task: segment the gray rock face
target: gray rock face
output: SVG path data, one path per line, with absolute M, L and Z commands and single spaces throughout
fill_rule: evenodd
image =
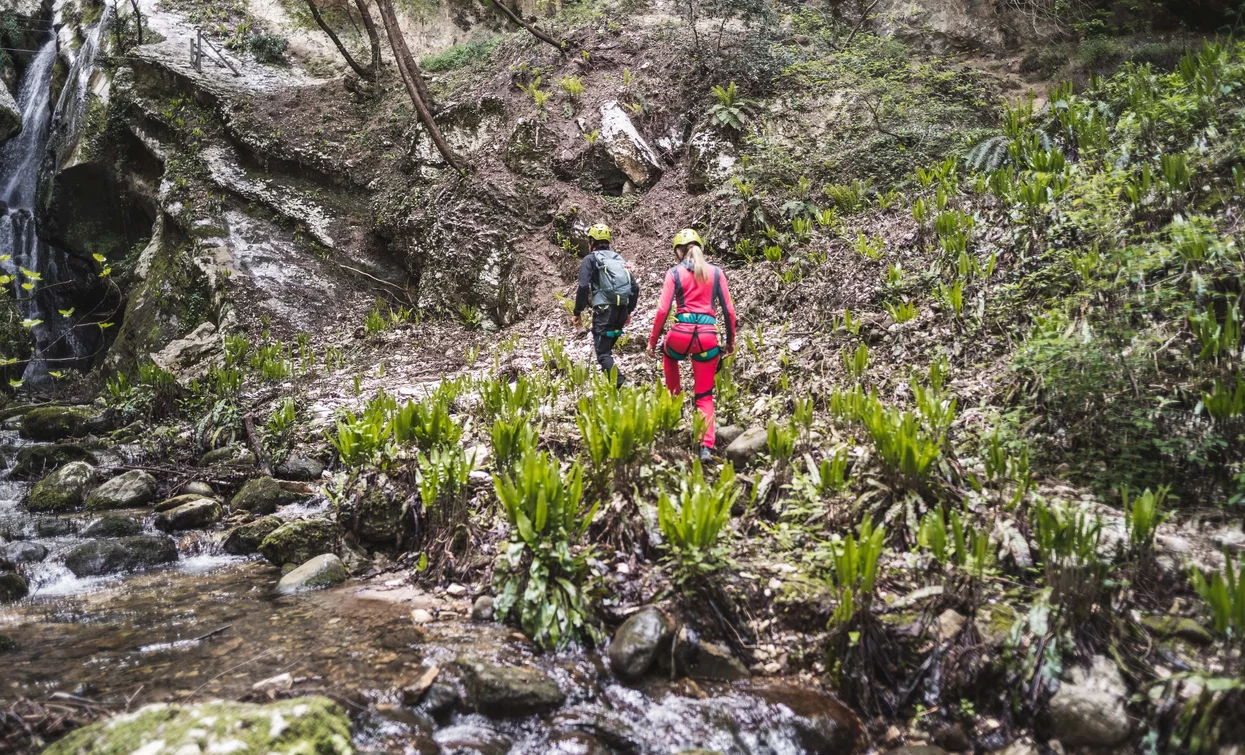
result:
M 239 526 L 230 532 L 223 544 L 223 548 L 226 552 L 237 555 L 250 555 L 259 551 L 260 545 L 267 536 L 277 529 L 282 526 L 282 521 L 274 516 L 265 516 L 253 522 Z
M 109 480 L 91 492 L 86 498 L 86 509 L 91 510 L 106 510 L 144 506 L 155 499 L 156 481 L 153 476 L 143 470 L 132 470 Z
M 688 188 L 693 191 L 702 191 L 712 188 L 726 180 L 730 175 L 737 160 L 737 153 L 734 145 L 710 128 L 700 128 L 692 135 L 688 143 Z
M 1071 680 L 1063 684 L 1050 701 L 1048 708 L 1052 732 L 1064 746 L 1111 746 L 1121 744 L 1132 732 L 1132 725 L 1125 708 L 1128 688 L 1116 664 L 1105 656 L 1094 656 L 1089 668 L 1076 667 L 1071 670 Z
M 216 332 L 216 326 L 210 322 L 204 322 L 189 334 L 168 344 L 159 352 L 152 355 L 152 359 L 158 366 L 172 374 L 181 382 L 187 384 L 191 381 L 204 376 L 214 360 L 221 352 L 221 338 Z
M 726 449 L 725 454 L 728 460 L 738 467 L 742 467 L 750 462 L 760 453 L 767 448 L 767 433 L 765 428 L 753 427 L 748 429 L 736 438 Z
M 200 498 L 184 503 L 170 510 L 157 514 L 154 524 L 158 530 L 170 532 L 207 528 L 216 523 L 222 517 L 222 506 L 216 501 L 209 498 Z
M 987 0 L 883 0 L 872 12 L 877 28 L 882 34 L 896 37 L 935 52 L 946 52 L 952 50 L 1002 50 L 1005 42 L 1001 22 L 993 4 Z
M 85 538 L 112 538 L 132 536 L 140 534 L 142 530 L 142 524 L 135 519 L 123 515 L 109 514 L 94 520 L 83 529 L 81 534 Z
M 668 652 L 674 633 L 674 625 L 659 608 L 648 607 L 629 617 L 617 630 L 609 647 L 608 654 L 610 668 L 621 679 L 634 682 L 643 678 L 651 668 L 661 652 Z
M 72 462 L 60 468 L 34 486 L 25 505 L 29 511 L 38 513 L 70 511 L 81 506 L 85 498 L 87 490 L 94 480 L 94 468 L 84 462 Z
M 19 541 L 0 546 L 0 559 L 4 559 L 16 564 L 36 563 L 44 560 L 48 554 L 48 549 L 41 544 Z
M 283 576 L 277 586 L 278 592 L 286 595 L 322 589 L 340 584 L 346 581 L 349 575 L 344 564 L 335 554 L 324 554 L 313 558 Z
M 139 535 L 121 538 L 89 541 L 73 549 L 66 557 L 66 565 L 77 577 L 98 576 L 176 561 L 178 556 L 174 541 L 168 537 Z
M 13 96 L 6 87 L 0 86 L 0 143 L 4 142 L 21 130 L 22 126 L 22 119 L 21 112 Z
M 245 511 L 260 515 L 274 514 L 278 506 L 286 505 L 299 499 L 297 495 L 282 488 L 279 482 L 271 477 L 261 477 L 247 481 L 231 500 L 230 506 L 233 511 Z
M 320 478 L 324 469 L 324 464 L 314 459 L 295 455 L 288 458 L 277 467 L 277 474 L 284 479 L 299 481 L 313 481 Z
M 555 709 L 565 701 L 565 696 L 550 677 L 539 669 L 501 666 L 474 656 L 463 655 L 456 658 L 456 664 L 462 669 L 467 693 L 467 704 L 478 712 L 491 716 L 519 716 L 542 713 Z
M 15 572 L 0 572 L 0 604 L 15 602 L 22 599 L 29 593 L 29 588 L 26 580 L 20 575 Z
M 336 526 L 327 519 L 319 517 L 285 523 L 265 537 L 259 547 L 259 552 L 274 565 L 301 564 L 320 554 L 333 552 L 335 550 L 337 534 Z

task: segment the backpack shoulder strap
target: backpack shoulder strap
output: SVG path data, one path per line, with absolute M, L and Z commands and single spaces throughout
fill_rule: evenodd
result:
M 678 307 L 682 308 L 685 304 L 685 294 L 682 283 L 680 272 L 680 264 L 671 268 L 670 273 L 673 279 L 674 294 Z

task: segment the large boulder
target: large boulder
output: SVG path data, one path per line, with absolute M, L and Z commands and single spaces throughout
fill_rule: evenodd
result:
M 183 385 L 205 376 L 208 370 L 218 359 L 222 351 L 222 340 L 216 331 L 216 326 L 210 322 L 204 322 L 186 336 L 172 341 L 161 350 L 152 355 L 152 360 L 160 367 L 174 376 Z
M 750 462 L 759 454 L 767 448 L 768 436 L 765 428 L 757 427 L 751 427 L 738 436 L 726 449 L 725 454 L 728 460 L 738 467 L 744 466 Z
M 608 651 L 610 668 L 621 679 L 634 682 L 643 678 L 653 666 L 660 654 L 668 653 L 674 634 L 673 622 L 657 607 L 647 607 L 629 617 L 616 631 Z
M 95 511 L 137 507 L 146 505 L 155 499 L 156 481 L 153 476 L 143 470 L 131 470 L 109 480 L 91 492 L 86 498 L 86 509 Z
M 687 180 L 689 190 L 698 192 L 714 188 L 729 178 L 738 159 L 736 147 L 713 128 L 700 128 L 693 134 L 688 143 L 688 175 Z
M 53 513 L 73 510 L 81 506 L 94 479 L 95 471 L 92 466 L 84 462 L 72 462 L 61 467 L 35 485 L 32 489 L 26 501 L 27 510 L 34 513 Z
M 158 703 L 81 728 L 49 746 L 43 755 L 127 755 L 138 752 L 148 755 L 171 755 L 190 752 L 219 753 L 314 753 L 318 755 L 353 755 L 350 719 L 333 701 L 323 697 L 303 697 L 278 701 L 265 705 L 218 701 L 183 706 Z
M 82 409 L 60 406 L 51 406 L 32 409 L 23 416 L 20 428 L 21 437 L 42 442 L 55 442 L 70 437 L 76 437 L 85 434 L 91 414 Z
M 96 576 L 131 570 L 176 561 L 178 556 L 175 544 L 171 538 L 160 536 L 139 535 L 114 539 L 105 539 L 89 541 L 72 549 L 66 557 L 66 565 L 77 577 Z
M 6 141 L 22 129 L 22 117 L 21 112 L 13 96 L 5 86 L 0 86 L 0 143 Z
M 222 506 L 216 501 L 209 498 L 199 498 L 167 511 L 157 514 L 154 523 L 156 528 L 165 532 L 172 532 L 207 528 L 218 522 L 222 515 Z
M 19 479 L 34 479 L 74 461 L 83 461 L 93 465 L 97 463 L 95 456 L 88 450 L 79 445 L 67 444 L 51 444 L 47 445 L 30 445 L 20 449 L 10 476 Z
M 1094 747 L 1108 747 L 1121 744 L 1130 736 L 1133 727 L 1125 706 L 1129 691 L 1127 685 L 1115 662 L 1104 656 L 1093 656 L 1089 668 L 1077 666 L 1071 670 L 1069 680 L 1063 683 L 1049 702 L 1048 711 L 1052 732 L 1065 747 L 1089 746 Z
M 468 706 L 479 712 L 489 716 L 520 716 L 544 713 L 557 708 L 565 701 L 565 696 L 551 677 L 539 669 L 528 667 L 502 666 L 472 655 L 463 655 L 456 658 L 456 663 L 463 672 Z
M 249 555 L 258 552 L 261 544 L 268 535 L 282 526 L 282 522 L 278 517 L 270 515 L 237 527 L 230 532 L 223 544 L 223 549 L 228 553 L 236 555 Z
M 0 546 L 0 560 L 6 560 L 15 564 L 37 563 L 43 561 L 48 555 L 48 548 L 41 544 L 24 541 L 19 541 Z
M 331 587 L 345 582 L 349 576 L 345 565 L 335 554 L 322 554 L 311 559 L 283 576 L 276 587 L 279 593 L 288 595 Z
M 334 523 L 324 518 L 310 518 L 289 522 L 279 527 L 264 538 L 259 547 L 259 552 L 274 565 L 301 564 L 320 554 L 334 552 L 336 544 L 337 529 Z
M 831 696 L 792 686 L 771 686 L 751 690 L 752 694 L 781 711 L 784 723 L 792 727 L 801 747 L 799 751 L 810 753 L 851 753 L 864 751 L 867 739 L 864 725 L 859 718 L 848 706 Z
M 611 100 L 602 103 L 599 109 L 601 123 L 598 142 L 622 174 L 637 188 L 646 188 L 654 184 L 662 175 L 663 167 L 657 154 L 639 133 L 625 111 L 617 101 Z
M 29 587 L 26 579 L 16 572 L 0 572 L 0 604 L 15 602 L 25 597 L 29 592 Z
M 324 464 L 316 459 L 299 455 L 291 455 L 278 466 L 277 472 L 283 479 L 310 482 L 320 478 L 324 470 Z
M 235 511 L 245 511 L 258 515 L 265 515 L 274 513 L 279 506 L 286 505 L 295 501 L 299 498 L 295 493 L 285 490 L 278 481 L 271 477 L 260 477 L 246 482 L 230 501 L 230 508 Z
M 106 514 L 90 522 L 81 532 L 82 537 L 88 539 L 127 537 L 141 534 L 142 526 L 140 522 L 130 517 L 118 514 Z

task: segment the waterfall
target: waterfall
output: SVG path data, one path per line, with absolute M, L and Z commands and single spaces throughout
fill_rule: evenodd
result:
M 56 155 L 56 167 L 63 167 L 66 156 L 75 148 L 81 132 L 82 121 L 86 113 L 90 90 L 90 83 L 96 67 L 96 59 L 99 52 L 102 36 L 110 21 L 112 8 L 105 3 L 99 20 L 91 29 L 77 51 L 72 63 L 67 81 L 60 94 L 56 104 L 54 121 L 56 129 L 53 139 Z

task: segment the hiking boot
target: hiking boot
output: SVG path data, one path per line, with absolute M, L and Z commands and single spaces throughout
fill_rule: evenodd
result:
M 712 450 L 705 446 L 701 446 L 699 454 L 699 458 L 702 463 L 709 462 L 713 460 Z

